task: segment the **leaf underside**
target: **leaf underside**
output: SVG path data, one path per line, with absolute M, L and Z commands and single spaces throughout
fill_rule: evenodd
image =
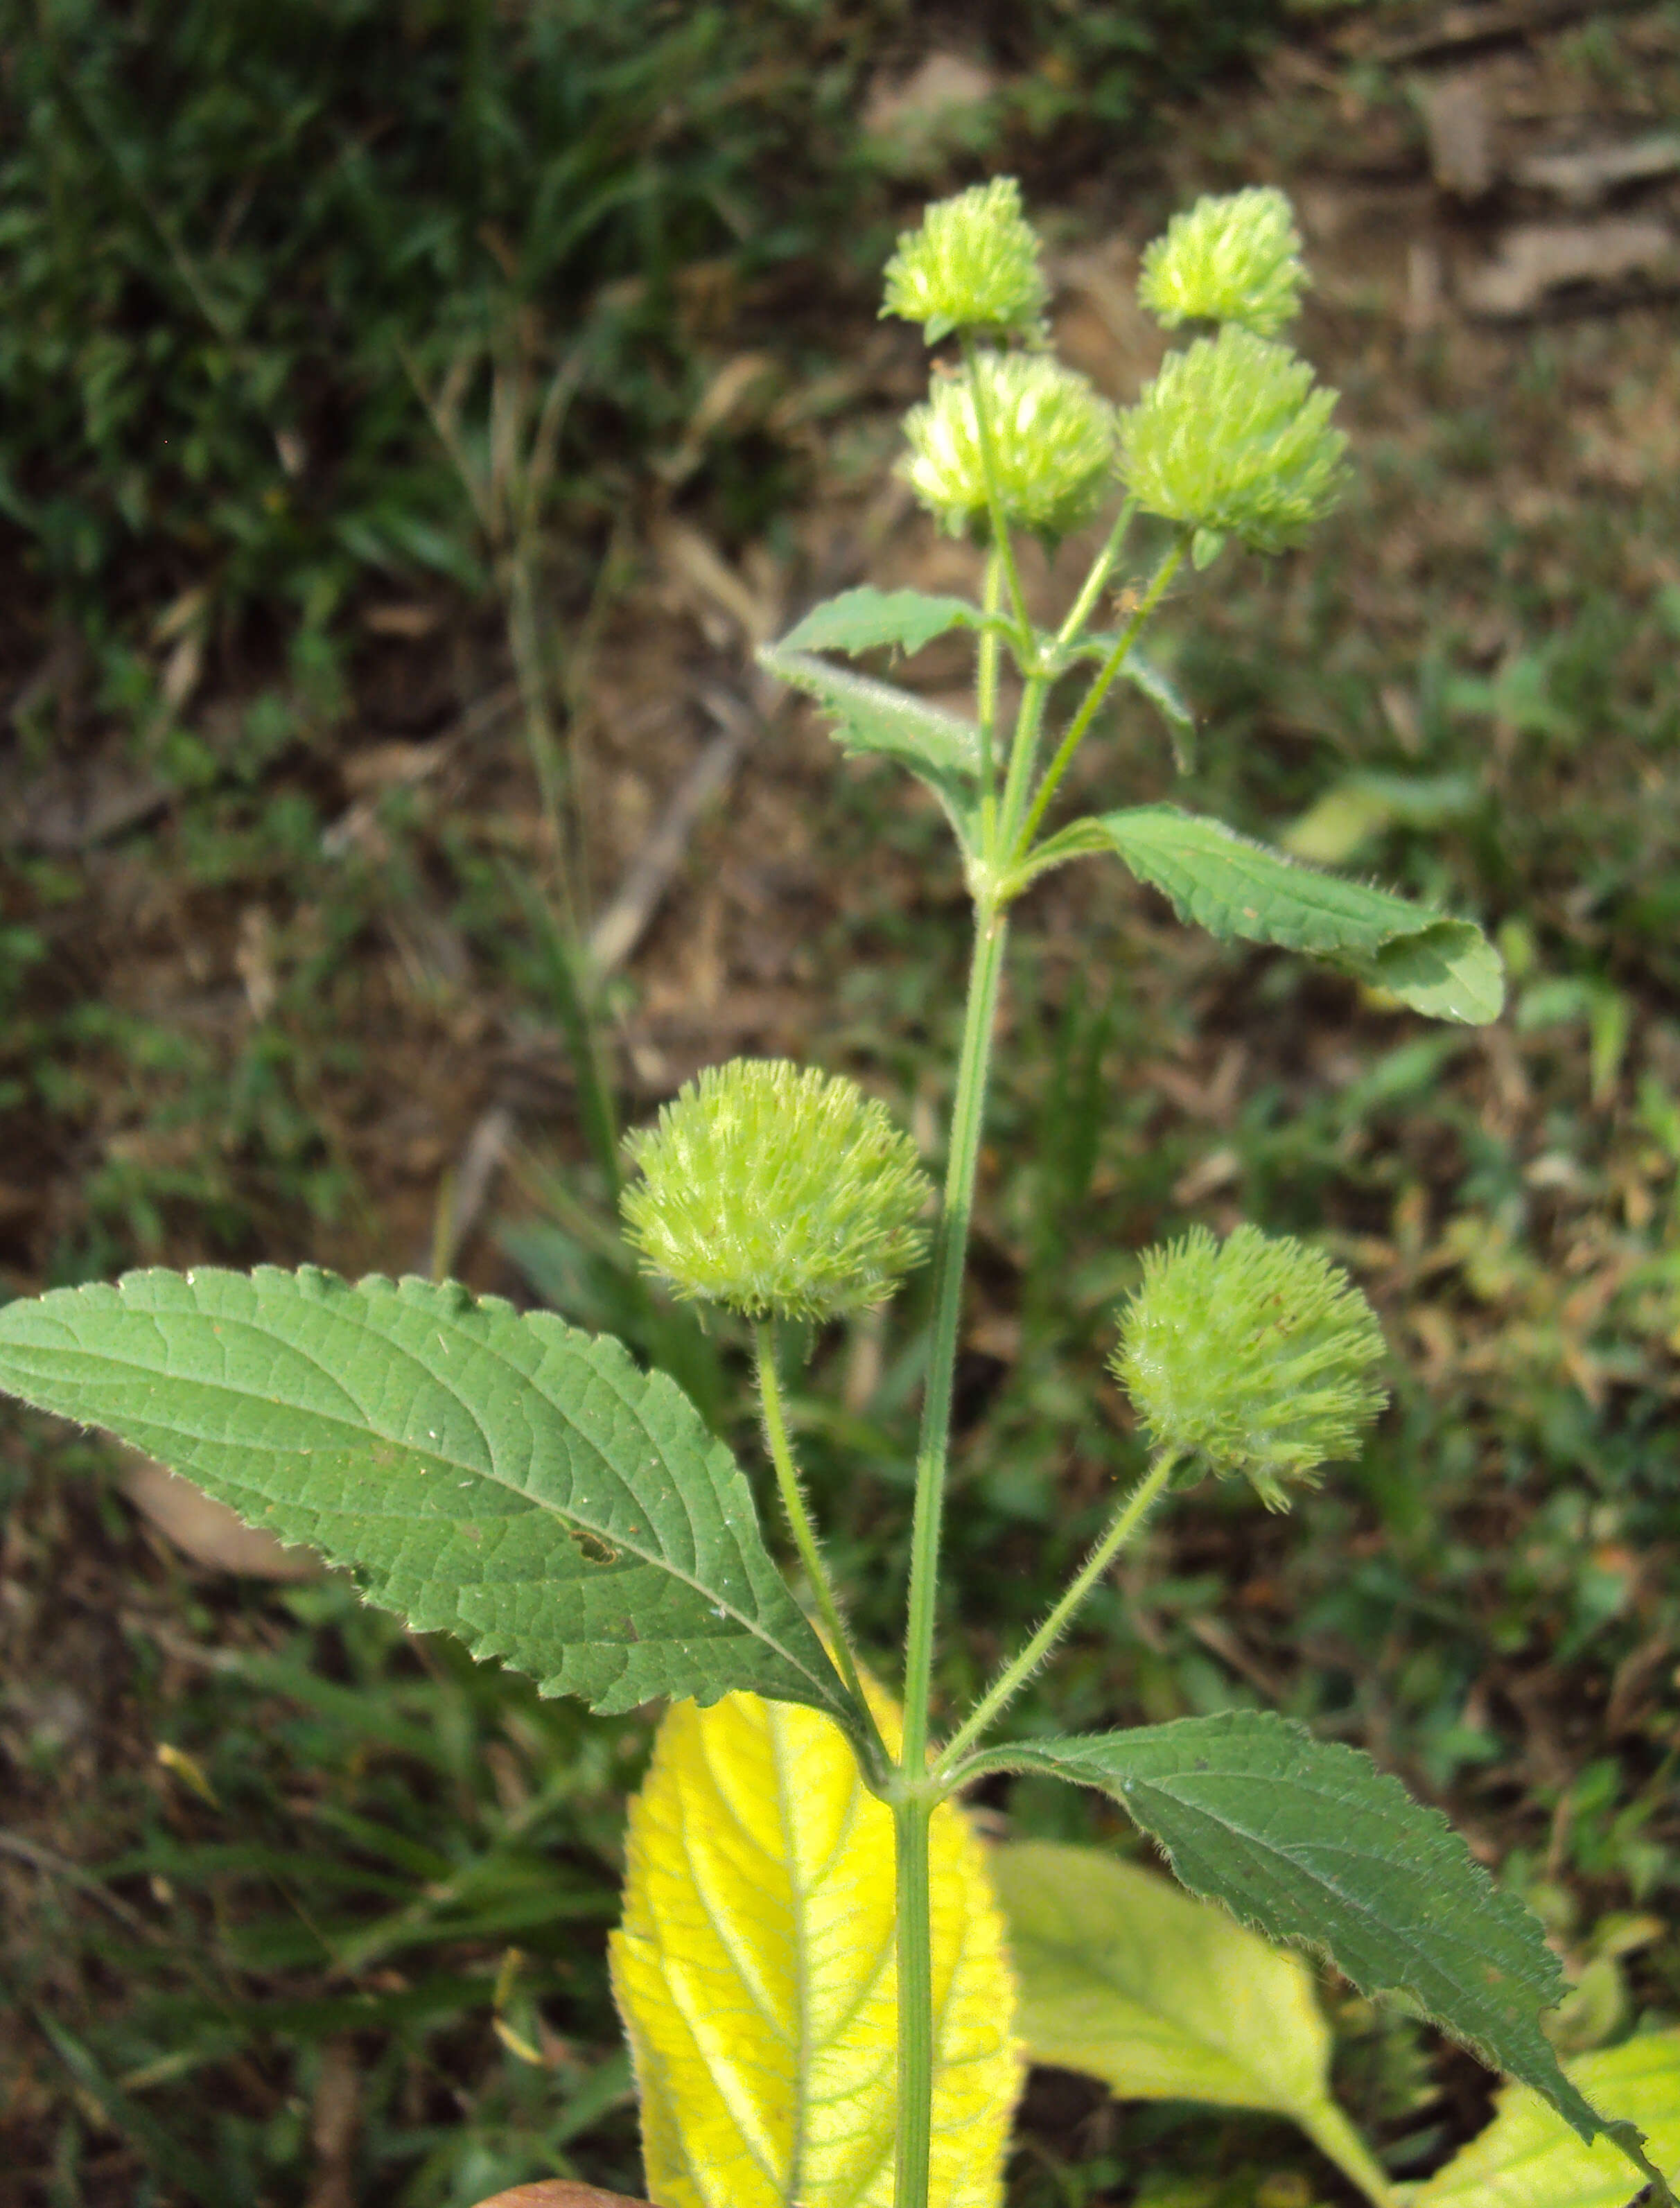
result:
M 1503 975 L 1497 954 L 1474 925 L 1419 908 L 1393 894 L 1305 867 L 1215 822 L 1164 804 L 1130 809 L 1075 825 L 1083 838 L 1071 849 L 1113 849 L 1134 874 L 1167 895 L 1179 915 L 1223 939 L 1240 939 L 1330 958 L 1430 1017 L 1478 1024 L 1497 1018 L 1503 1003 Z
M 651 2199 L 675 2208 L 891 2208 L 897 2097 L 894 1834 L 891 1811 L 861 1786 L 855 1761 L 835 1728 L 812 1713 L 741 1694 L 705 1711 L 678 1705 L 662 1720 L 647 1779 L 630 1809 L 623 1927 L 609 1939 L 613 1989 L 632 2048 L 640 2101 L 645 2183 Z M 953 1806 L 935 1809 L 929 1834 L 934 2026 L 929 2208 L 998 2208 L 1011 2108 L 1020 2083 L 1011 2032 L 1013 1989 L 999 1915 L 976 1841 Z M 879 1691 L 867 1689 L 888 1743 L 897 1746 L 898 1715 Z
M 892 645 L 912 653 L 954 628 L 980 629 L 987 621 L 981 609 L 967 600 L 905 589 L 885 592 L 866 587 L 848 591 L 813 608 L 774 647 L 778 654 L 842 651 L 852 653 Z
M 544 1694 L 574 1693 L 602 1712 L 624 1711 L 659 1695 L 713 1699 L 743 1685 L 850 1720 L 844 1688 L 764 1546 L 746 1477 L 671 1380 L 639 1371 L 620 1344 L 449 1284 L 370 1278 L 353 1286 L 324 1270 L 261 1269 L 249 1275 L 219 1270 L 134 1272 L 117 1284 L 59 1291 L 0 1309 L 0 1385 L 43 1409 L 114 1432 L 290 1543 L 306 1543 L 358 1571 L 368 1595 L 419 1629 L 455 1632 L 478 1658 L 496 1657 L 537 1678 Z
M 1021 1995 L 1017 2025 L 1029 2060 L 1099 2077 L 1123 2098 L 1184 2100 L 1276 2113 L 1299 2124 L 1370 2198 L 1389 2208 L 1394 2199 L 1380 2169 L 1329 2094 L 1329 2037 L 1310 1970 L 1297 1953 L 1272 1946 L 1216 1905 L 1194 1899 L 1166 1878 L 1099 1848 L 1023 1841 L 990 1849 L 987 1866 L 1004 1911 Z
M 760 663 L 775 677 L 812 697 L 834 721 L 836 739 L 848 753 L 891 757 L 911 770 L 932 787 L 961 829 L 980 768 L 979 733 L 974 723 L 932 705 L 899 688 L 861 676 L 804 653 L 765 646 L 757 654 Z
M 1270 1937 L 1318 1950 L 1365 1994 L 1400 1993 L 1496 2067 L 1535 2087 L 1587 2140 L 1609 2127 L 1563 2073 L 1538 2020 L 1562 1994 L 1562 1974 L 1537 1919 L 1490 1879 L 1439 1813 L 1419 1804 L 1359 1751 L 1322 1742 L 1275 1713 L 1239 1711 L 1106 1735 L 1015 1743 L 987 1752 L 963 1767 L 964 1777 L 998 1767 L 1042 1772 L 1108 1792 L 1164 1850 L 1181 1882 Z

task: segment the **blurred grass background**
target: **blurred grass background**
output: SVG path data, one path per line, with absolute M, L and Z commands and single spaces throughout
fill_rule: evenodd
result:
M 951 14 L 903 0 L 760 0 L 738 7 L 396 0 L 0 0 L 0 504 L 7 569 L 0 771 L 0 1276 L 15 1293 L 149 1263 L 302 1261 L 403 1271 L 456 1246 L 465 1278 L 649 1340 L 657 1325 L 614 1258 L 554 955 L 519 885 L 537 879 L 586 927 L 707 740 L 706 696 L 746 700 L 744 640 L 820 591 L 871 574 L 950 581 L 886 474 L 920 349 L 873 321 L 880 261 L 923 197 L 1011 168 L 1050 219 L 1063 343 L 1124 398 L 1138 340 L 1105 239 L 1138 244 L 1196 189 L 1275 178 L 1298 194 L 1319 286 L 1302 341 L 1344 393 L 1357 479 L 1347 508 L 1305 553 L 1268 568 L 1230 555 L 1163 620 L 1163 645 L 1203 723 L 1192 805 L 1472 913 L 1500 934 L 1515 986 L 1497 1029 L 1431 1031 L 1287 961 L 1218 951 L 1099 871 L 1056 876 L 1023 916 L 983 1180 L 939 1684 L 954 1704 L 1046 1605 L 1137 1455 L 1101 1364 L 1137 1247 L 1202 1217 L 1320 1237 L 1377 1299 L 1394 1347 L 1395 1404 L 1364 1460 L 1281 1521 L 1221 1491 L 1180 1505 L 1020 1712 L 1046 1731 L 1263 1703 L 1372 1749 L 1543 1911 L 1577 1983 L 1560 2028 L 1573 2048 L 1677 2010 L 1680 1089 L 1676 953 L 1677 388 L 1671 304 L 1616 297 L 1492 333 L 1419 310 L 1405 243 L 1438 225 L 1413 63 L 1439 9 L 1042 0 Z M 0 1685 L 8 2015 L 0 2036 L 0 2201 L 28 2208 L 468 2206 L 522 2176 L 566 2173 L 637 2191 L 634 2119 L 603 1971 L 623 1821 L 653 1716 L 597 1721 L 364 1611 L 337 1581 L 279 1587 L 189 1565 L 130 1513 L 99 1445 L 8 1415 Z M 859 1073 L 933 1145 L 950 1069 L 967 913 L 934 818 L 781 715 L 603 1011 L 613 1084 L 633 1114 L 735 1048 L 809 1053 Z M 1011 2177 L 1013 2208 L 1132 2199 L 1183 2208 L 1286 2208 L 1348 2198 L 1303 2146 L 1261 2123 L 1116 2107 L 1074 2079 L 1036 2079 Z M 889 1668 L 902 1615 L 921 1307 L 816 1341 L 800 1411 L 812 1489 L 864 1639 Z M 1537 31 L 1504 97 L 1511 128 L 1651 129 L 1680 115 L 1680 9 L 1658 5 Z M 1331 1993 L 1348 2104 L 1410 2175 L 1482 2121 L 1489 2081 L 1424 2032 Z M 700 1401 L 753 1461 L 735 1341 L 666 1331 Z M 1155 732 L 1123 711 L 1081 768 L 1089 791 L 1173 788 Z M 1083 1797 L 1024 1784 L 988 1797 L 1017 1832 L 1131 1843 Z M 500 1108 L 520 1133 L 489 1215 L 454 1232 L 472 1136 Z

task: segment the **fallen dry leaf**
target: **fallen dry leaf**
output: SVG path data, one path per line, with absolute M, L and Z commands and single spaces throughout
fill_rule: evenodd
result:
M 1516 318 L 1537 310 L 1553 292 L 1571 285 L 1613 284 L 1633 276 L 1672 275 L 1676 270 L 1675 240 L 1665 225 L 1648 218 L 1608 219 L 1591 225 L 1537 225 L 1516 226 L 1503 236 L 1498 257 L 1460 281 L 1461 302 L 1473 313 L 1499 319 Z
M 246 1525 L 230 1508 L 204 1494 L 195 1485 L 139 1452 L 123 1449 L 118 1484 L 125 1497 L 182 1553 L 204 1568 L 278 1582 L 296 1582 L 317 1577 L 324 1569 L 320 1557 L 307 1548 L 285 1546 L 269 1532 Z
M 1665 132 L 1619 143 L 1531 155 L 1517 164 L 1513 172 L 1519 183 L 1552 192 L 1570 205 L 1586 207 L 1617 189 L 1680 171 L 1680 135 Z
M 1418 96 L 1428 142 L 1431 171 L 1437 186 L 1462 200 L 1472 201 L 1485 195 L 1495 180 L 1496 168 L 1491 124 L 1482 83 L 1477 75 L 1464 74 L 1443 77 L 1419 87 Z

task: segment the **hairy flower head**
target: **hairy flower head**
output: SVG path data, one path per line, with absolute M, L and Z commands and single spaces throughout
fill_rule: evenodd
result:
M 1299 310 L 1299 293 L 1309 279 L 1300 259 L 1300 241 L 1287 197 L 1273 187 L 1255 187 L 1226 196 L 1204 196 L 1171 221 L 1166 232 L 1145 250 L 1138 291 L 1141 302 L 1165 327 L 1175 327 L 1188 319 L 1207 319 L 1240 325 L 1268 339 L 1288 324 Z
M 1039 328 L 1048 291 L 1039 263 L 1039 239 L 1022 212 L 1018 183 L 1013 177 L 1001 177 L 927 207 L 919 229 L 903 233 L 885 272 L 885 295 L 881 314 L 922 322 L 925 341 L 931 345 L 957 328 L 972 328 L 1032 336 Z
M 1003 508 L 1008 523 L 1047 538 L 1060 538 L 1092 519 L 1112 480 L 1116 432 L 1114 411 L 1083 377 L 1043 354 L 981 352 L 970 369 L 936 379 L 927 402 L 909 410 L 903 424 L 910 451 L 903 471 L 918 498 L 953 536 L 985 524 L 987 505 L 975 384 L 987 411 Z
M 1222 1242 L 1199 1227 L 1178 1243 L 1144 1253 L 1143 1281 L 1121 1315 L 1120 1341 L 1110 1364 L 1149 1429 L 1152 1444 L 1190 1460 L 1186 1471 L 1247 1476 L 1269 1509 L 1287 1508 L 1286 1482 L 1311 1479 L 1323 1461 L 1350 1454 L 1387 1397 L 1371 1373 L 1385 1352 L 1380 1329 L 1364 1294 L 1324 1255 L 1290 1238 L 1271 1238 L 1245 1224 Z
M 1233 535 L 1252 549 L 1268 553 L 1285 549 L 1331 510 L 1343 486 L 1345 437 L 1329 424 L 1337 394 L 1326 387 L 1313 388 L 1312 369 L 1287 347 L 1227 323 L 1213 339 L 1202 339 L 1167 358 L 1136 405 L 1120 417 L 1121 472 L 1144 510 L 1219 536 Z
M 627 1146 L 643 1176 L 626 1188 L 621 1203 L 628 1235 L 646 1270 L 668 1279 L 681 1297 L 715 1300 L 753 1317 L 772 1313 L 815 1321 L 881 1302 L 925 1253 L 925 1239 L 915 1224 L 933 1190 L 910 1137 L 894 1127 L 884 1107 L 847 1079 L 781 1061 L 737 1060 L 705 1071 L 662 1110 L 656 1125 L 632 1137 Z

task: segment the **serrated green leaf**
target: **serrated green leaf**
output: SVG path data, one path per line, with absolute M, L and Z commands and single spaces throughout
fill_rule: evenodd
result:
M 1538 1920 L 1482 1870 L 1441 1815 L 1411 1800 L 1399 1783 L 1345 1744 L 1317 1743 L 1305 1729 L 1271 1713 L 1239 1711 L 1105 1735 L 1012 1743 L 963 1763 L 962 1778 L 1002 1768 L 1042 1772 L 1108 1792 L 1164 1850 L 1181 1881 L 1274 1940 L 1300 1943 L 1323 1953 L 1365 1993 L 1400 1993 L 1497 2067 L 1537 2088 L 1587 2140 L 1610 2128 L 1563 2073 L 1538 2020 L 1562 1994 L 1562 1973 Z
M 1381 2169 L 1329 2093 L 1329 2037 L 1310 1971 L 1298 1956 L 1271 1946 L 1215 1905 L 1194 1899 L 1161 1876 L 1096 1848 L 1026 1841 L 991 1849 L 987 1864 L 1005 1915 L 1019 1989 L 1018 2028 L 1029 2059 L 1101 2078 L 1121 2098 L 1190 2100 L 1279 2114 L 1298 2123 L 1379 2208 L 1392 2208 L 1395 2199 Z
M 622 1929 L 609 1939 L 612 1984 L 633 2052 L 640 2103 L 645 2184 L 652 2199 L 677 2208 L 891 2208 L 897 2103 L 895 1845 L 891 1811 L 862 1787 L 855 1761 L 835 1728 L 813 1714 L 741 1694 L 703 1712 L 681 1705 L 662 1720 L 647 1779 L 631 1806 Z M 934 1809 L 928 1840 L 934 2023 L 929 2208 L 996 2208 L 1018 2073 L 1011 2029 L 1015 1995 L 1000 1918 L 976 1840 L 951 1803 Z M 896 1754 L 902 1737 L 897 1711 L 866 1681 L 883 1735 Z
M 620 1345 L 448 1284 L 370 1278 L 353 1286 L 323 1270 L 136 1272 L 117 1283 L 56 1292 L 0 1310 L 0 1385 L 39 1407 L 117 1434 L 290 1543 L 307 1543 L 361 1571 L 369 1596 L 421 1629 L 453 1631 L 480 1658 L 497 1657 L 537 1678 L 544 1694 L 574 1693 L 602 1712 L 621 1712 L 660 1695 L 713 1700 L 743 1685 L 852 1722 L 845 1689 L 763 1545 L 747 1479 L 671 1380 L 639 1371 Z
M 1156 804 L 1077 822 L 1035 854 L 1032 868 L 1105 846 L 1113 850 L 1136 875 L 1167 896 L 1179 915 L 1221 938 L 1267 943 L 1330 959 L 1431 1017 L 1481 1024 L 1497 1017 L 1503 1003 L 1503 970 L 1497 954 L 1473 924 L 1419 908 L 1397 896 L 1305 867 L 1215 821 Z
M 1493 2122 L 1411 2196 L 1413 2208 L 1626 2208 L 1641 2190 L 1641 2181 L 1614 2148 L 1605 2142 L 1585 2145 L 1539 2094 L 1520 2084 L 1502 2091 Z M 1641 2035 L 1616 2048 L 1580 2056 L 1566 2066 L 1570 2080 L 1582 2093 L 1645 2129 L 1649 2157 L 1672 2183 L 1680 2183 L 1680 2031 Z
M 980 629 L 987 619 L 981 608 L 967 600 L 905 589 L 887 592 L 865 587 L 850 590 L 812 609 L 773 648 L 777 653 L 842 651 L 852 653 L 891 645 L 913 652 L 954 628 Z
M 980 764 L 979 733 L 975 725 L 891 686 L 850 673 L 807 654 L 765 646 L 758 654 L 759 662 L 772 675 L 813 698 L 835 721 L 837 739 L 846 752 L 891 757 L 915 772 L 935 790 L 965 842 L 968 814 Z

